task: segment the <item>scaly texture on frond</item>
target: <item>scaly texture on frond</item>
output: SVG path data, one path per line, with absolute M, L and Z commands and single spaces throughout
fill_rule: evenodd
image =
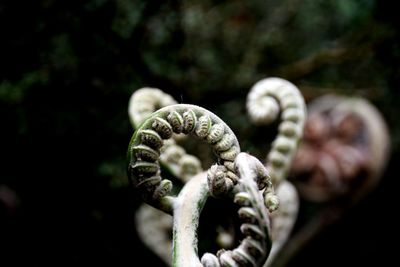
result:
M 177 144 L 175 139 L 178 139 L 179 135 L 173 135 L 173 138 L 166 140 L 162 148 L 160 148 L 160 153 L 159 158 L 162 165 L 176 177 L 184 183 L 193 176 L 201 172 L 202 170 L 201 163 L 199 159 L 193 155 L 187 154 L 184 148 Z M 173 97 L 156 88 L 146 87 L 136 90 L 132 95 L 129 102 L 128 113 L 132 126 L 136 129 L 154 112 L 159 109 L 167 106 L 177 104 Z M 181 127 L 181 123 L 179 115 L 175 116 L 171 115 L 170 121 L 175 133 L 179 133 L 182 131 Z
M 197 252 L 197 237 L 196 232 L 198 225 L 201 210 L 208 196 L 207 184 L 204 181 L 204 174 L 195 177 L 188 182 L 182 190 L 177 198 L 174 208 L 174 247 L 173 251 L 174 255 L 173 266 L 202 266 L 209 267 L 232 266 L 262 266 L 268 256 L 271 246 L 270 230 L 268 212 L 267 208 L 273 211 L 278 205 L 276 197 L 272 200 L 273 196 L 271 194 L 271 205 L 267 207 L 264 204 L 264 200 L 259 188 L 266 186 L 273 192 L 271 181 L 263 165 L 255 158 L 245 153 L 240 153 L 236 158 L 234 165 L 239 177 L 237 185 L 233 187 L 233 201 L 239 205 L 238 214 L 242 222 L 240 229 L 244 238 L 238 247 L 232 250 L 221 250 L 215 255 L 211 253 L 205 253 L 200 262 Z
M 172 182 L 166 179 L 161 179 L 160 167 L 158 162 L 160 151 L 165 139 L 170 139 L 173 133 L 180 133 L 191 134 L 207 142 L 213 147 L 218 160 L 217 166 L 222 171 L 217 176 L 210 174 L 208 180 L 211 195 L 218 196 L 223 194 L 229 191 L 237 181 L 237 177 L 234 173 L 233 162 L 240 150 L 238 142 L 232 131 L 221 119 L 211 112 L 196 105 L 178 104 L 165 107 L 155 112 L 141 124 L 135 132 L 131 140 L 128 151 L 128 155 L 129 165 L 128 170 L 129 176 L 134 186 L 140 190 L 146 202 L 168 212 L 172 212 L 172 200 L 169 195 L 172 188 Z

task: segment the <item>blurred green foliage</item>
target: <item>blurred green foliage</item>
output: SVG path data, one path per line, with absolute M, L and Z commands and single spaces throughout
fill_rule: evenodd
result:
M 6 159 L 0 178 L 0 183 L 13 188 L 22 201 L 17 215 L 7 215 L 0 225 L 7 234 L 7 251 L 36 254 L 34 258 L 41 262 L 44 256 L 39 249 L 51 249 L 62 258 L 77 263 L 84 259 L 101 262 L 108 260 L 114 264 L 132 261 L 131 254 L 134 248 L 144 255 L 152 255 L 143 248 L 138 248 L 133 221 L 133 210 L 140 202 L 127 185 L 125 170 L 125 153 L 132 131 L 127 115 L 128 100 L 133 91 L 144 86 L 158 87 L 173 95 L 179 102 L 199 104 L 212 110 L 228 123 L 238 135 L 244 149 L 260 155 L 264 154 L 275 131 L 267 127 L 256 131 L 249 124 L 244 111 L 245 97 L 251 85 L 261 78 L 276 75 L 288 79 L 300 87 L 307 100 L 322 94 L 334 92 L 349 95 L 359 95 L 368 98 L 382 111 L 390 126 L 393 139 L 393 160 L 398 161 L 400 136 L 397 117 L 400 111 L 398 87 L 400 79 L 399 25 L 394 4 L 371 0 L 295 0 L 269 1 L 173 0 L 169 1 L 117 0 L 61 1 L 50 0 L 30 1 L 3 0 L 0 4 L 0 26 L 2 39 L 0 46 L 0 110 L 3 120 L 1 144 Z M 32 250 L 34 238 L 44 238 L 46 244 Z

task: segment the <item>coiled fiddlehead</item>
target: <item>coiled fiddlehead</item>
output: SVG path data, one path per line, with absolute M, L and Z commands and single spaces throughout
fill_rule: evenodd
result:
M 258 190 L 266 187 L 270 193 L 265 201 L 271 211 L 276 209 L 278 204 L 277 198 L 273 193 L 272 184 L 262 164 L 258 162 L 256 173 L 258 188 L 252 184 L 241 183 L 240 188 L 245 189 L 250 193 L 237 194 L 236 202 L 240 202 L 243 207 L 239 210 L 239 214 L 246 223 L 241 227 L 243 234 L 248 235 L 239 247 L 231 252 L 219 253 L 223 262 L 233 260 L 248 266 L 249 261 L 256 267 L 265 258 L 270 247 L 259 241 L 260 237 L 265 236 L 270 244 L 269 235 L 265 225 L 268 221 L 267 217 L 254 211 L 258 204 L 261 208 L 261 214 L 264 208 L 262 196 Z M 157 120 L 152 126 L 166 133 L 162 137 L 166 138 L 170 137 L 172 131 L 178 133 L 182 132 L 187 133 L 194 132 L 198 137 L 206 139 L 208 143 L 214 144 L 214 150 L 220 153 L 225 160 L 224 165 L 213 165 L 208 172 L 208 183 L 215 196 L 225 192 L 224 186 L 226 175 L 235 182 L 238 178 L 232 171 L 235 164 L 229 160 L 235 158 L 237 150 L 230 149 L 235 142 L 235 136 L 227 133 L 222 123 L 218 123 L 210 127 L 208 116 L 200 116 L 196 127 L 197 117 L 191 112 L 182 113 L 184 115 L 188 114 L 184 119 L 181 113 L 175 111 L 168 114 L 167 119 L 171 127 L 166 126 L 161 120 Z M 189 180 L 184 175 L 194 175 L 192 162 L 197 159 L 190 155 L 186 155 L 184 150 L 175 144 L 172 139 L 165 140 L 164 145 L 160 151 L 156 151 L 161 145 L 159 139 L 147 141 L 154 144 L 155 151 L 145 145 L 136 145 L 132 150 L 146 160 L 153 162 L 160 155 L 161 162 L 168 165 L 181 163 L 182 166 L 187 166 L 181 174 L 184 181 Z M 180 221 L 190 215 L 196 214 L 196 210 L 200 213 L 200 204 L 193 201 L 193 191 L 190 195 L 190 202 L 195 205 L 180 215 L 179 201 L 180 197 L 174 199 L 174 215 L 175 221 Z M 138 214 L 137 219 L 140 225 L 144 223 L 141 214 L 148 215 L 154 215 L 153 210 L 143 207 Z M 158 90 L 151 98 L 144 98 L 151 102 L 148 109 L 142 107 L 146 105 L 141 104 L 142 110 L 148 111 L 156 106 L 154 96 L 161 94 Z M 189 236 L 191 231 L 187 232 L 188 228 L 184 227 L 186 233 L 173 235 L 181 238 Z M 184 195 L 191 185 L 186 185 L 179 196 Z M 168 258 L 162 250 L 157 252 L 164 259 Z M 192 241 L 181 247 L 191 249 Z M 163 227 L 157 223 L 154 230 L 159 230 Z M 144 99 L 134 95 L 133 99 L 140 101 Z M 196 227 L 192 222 L 196 220 L 190 220 L 190 227 Z M 204 198 L 204 189 L 198 191 Z M 152 247 L 156 250 L 155 242 L 150 242 Z M 145 96 L 141 89 L 138 96 Z M 199 182 L 204 185 L 204 176 Z M 179 229 L 180 224 L 176 223 L 175 228 Z M 143 89 L 150 93 L 153 89 Z M 182 259 L 188 259 L 188 257 L 176 257 Z M 146 116 L 135 116 L 144 119 Z M 184 239 L 176 243 L 184 243 Z M 136 101 L 130 101 L 132 106 Z M 258 224 L 252 226 L 256 220 Z M 202 187 L 195 186 L 196 190 Z M 154 139 L 155 133 L 150 137 Z M 254 234 L 257 238 L 252 240 Z M 163 242 L 164 245 L 170 242 Z M 196 183 L 194 180 L 191 184 Z
M 239 188 L 235 194 L 234 201 L 241 207 L 238 211 L 242 224 L 240 228 L 245 237 L 242 241 L 239 246 L 231 251 L 221 251 L 217 254 L 222 266 L 259 266 L 266 260 L 271 249 L 272 243 L 270 235 L 269 237 L 270 227 L 268 213 L 263 204 L 264 201 L 261 194 L 254 185 L 256 183 L 259 185 L 266 182 L 268 184 L 266 190 L 273 192 L 272 184 L 269 177 L 265 179 L 268 176 L 264 167 L 257 159 L 245 153 L 240 153 L 235 161 L 235 165 L 239 173 L 240 179 Z M 278 206 L 278 200 L 276 196 L 271 194 L 268 202 L 270 211 L 275 210 Z
M 197 254 L 197 244 L 196 231 L 200 212 L 209 194 L 216 196 L 223 196 L 230 192 L 236 192 L 235 200 L 243 207 L 238 211 L 244 222 L 241 229 L 246 237 L 239 247 L 231 252 L 219 252 L 222 267 L 232 262 L 243 265 L 260 266 L 260 259 L 265 260 L 270 247 L 270 242 L 268 230 L 268 218 L 264 200 L 259 190 L 266 188 L 271 194 L 266 202 L 270 210 L 274 210 L 277 206 L 277 200 L 273 193 L 272 183 L 262 164 L 234 162 L 240 150 L 236 137 L 225 123 L 212 113 L 197 106 L 180 104 L 165 107 L 152 114 L 135 132 L 131 140 L 128 151 L 129 175 L 134 186 L 140 190 L 146 202 L 174 215 L 174 241 L 173 246 L 174 266 L 196 266 L 200 264 Z M 161 178 L 158 162 L 158 157 L 165 138 L 171 138 L 172 134 L 179 131 L 194 135 L 212 145 L 218 158 L 218 163 L 212 166 L 207 174 L 203 173 L 189 180 L 177 197 L 170 197 L 169 193 L 172 183 L 167 180 Z M 238 168 L 240 175 L 240 181 L 235 172 Z M 247 163 L 250 167 L 244 171 Z M 247 170 L 251 168 L 251 173 Z
M 146 202 L 165 211 L 170 213 L 172 210 L 172 200 L 169 194 L 172 188 L 172 182 L 166 179 L 161 179 L 160 168 L 158 161 L 160 151 L 165 139 L 171 138 L 173 133 L 182 130 L 183 133 L 194 135 L 201 139 L 205 140 L 212 145 L 219 161 L 216 166 L 220 171 L 217 176 L 211 173 L 207 177 L 211 195 L 219 196 L 229 191 L 237 181 L 237 177 L 234 172 L 233 166 L 233 162 L 240 150 L 237 139 L 229 127 L 219 118 L 214 114 L 200 107 L 194 105 L 178 104 L 165 107 L 154 113 L 141 124 L 135 132 L 131 140 L 128 151 L 128 160 L 129 162 L 128 173 L 133 185 L 141 191 Z M 181 125 L 174 124 L 177 122 Z
M 234 202 L 240 206 L 238 213 L 242 223 L 240 229 L 245 237 L 237 248 L 228 251 L 220 250 L 216 255 L 209 253 L 204 253 L 200 263 L 197 253 L 197 242 L 196 231 L 201 209 L 206 201 L 208 195 L 207 186 L 201 174 L 191 179 L 178 195 L 174 211 L 174 266 L 203 266 L 208 267 L 231 266 L 261 266 L 267 257 L 271 248 L 271 241 L 269 233 L 269 222 L 268 211 L 264 204 L 264 200 L 259 188 L 267 185 L 268 190 L 273 191 L 271 182 L 263 165 L 255 158 L 245 153 L 240 153 L 236 158 L 234 165 L 238 172 L 239 177 L 237 185 L 233 188 L 234 196 Z M 270 206 L 269 205 L 268 209 L 275 210 L 277 202 Z
M 272 150 L 268 153 L 266 164 L 280 200 L 280 209 L 272 215 L 272 235 L 274 243 L 270 256 L 264 266 L 270 266 L 278 252 L 287 240 L 296 220 L 299 207 L 299 198 L 296 190 L 290 182 L 285 181 L 289 170 L 298 147 L 298 144 L 302 136 L 306 114 L 306 109 L 303 97 L 297 88 L 291 83 L 285 80 L 278 78 L 268 78 L 260 81 L 255 84 L 248 95 L 246 105 L 249 116 L 252 122 L 258 125 L 268 124 L 277 119 L 280 112 L 282 121 L 279 126 L 278 135 L 272 144 Z M 266 189 L 264 195 L 269 193 Z
M 249 116 L 252 122 L 259 125 L 270 123 L 276 119 L 281 111 L 282 121 L 279 126 L 279 131 L 278 135 L 272 144 L 272 148 L 267 157 L 267 168 L 270 172 L 271 177 L 274 184 L 279 184 L 279 182 L 287 177 L 288 171 L 300 139 L 301 139 L 306 115 L 306 107 L 302 96 L 298 89 L 291 83 L 285 80 L 278 78 L 267 78 L 256 83 L 251 89 L 248 95 L 246 105 Z

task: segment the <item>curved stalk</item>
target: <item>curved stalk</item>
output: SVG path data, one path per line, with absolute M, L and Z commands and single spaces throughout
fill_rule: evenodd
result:
M 207 182 L 206 173 L 200 173 L 187 182 L 179 194 L 174 204 L 173 221 L 173 266 L 197 267 L 202 266 L 197 251 L 197 230 L 201 211 L 209 195 Z

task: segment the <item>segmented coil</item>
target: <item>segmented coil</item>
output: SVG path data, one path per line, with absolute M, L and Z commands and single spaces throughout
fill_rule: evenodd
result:
M 225 193 L 231 189 L 233 184 L 237 183 L 237 178 L 234 172 L 232 162 L 240 151 L 237 139 L 226 124 L 214 114 L 202 108 L 192 105 L 179 104 L 165 107 L 152 114 L 136 131 L 133 136 L 130 144 L 128 153 L 130 162 L 129 167 L 129 175 L 135 186 L 145 192 L 145 199 L 150 203 L 163 197 L 169 194 L 173 184 L 167 180 L 162 180 L 160 176 L 160 167 L 158 161 L 155 160 L 155 156 L 160 154 L 160 149 L 165 139 L 171 138 L 172 134 L 181 131 L 188 134 L 192 134 L 210 143 L 214 148 L 215 153 L 219 159 L 218 166 L 220 171 L 217 178 L 211 171 L 208 177 L 211 195 L 218 196 Z M 230 136 L 228 144 L 220 145 L 222 135 Z M 180 162 L 184 168 L 188 160 L 183 162 L 181 157 Z M 183 154 L 182 150 L 175 155 L 180 158 Z M 193 162 L 193 157 L 189 161 Z
M 298 143 L 302 136 L 303 129 L 306 115 L 306 109 L 303 97 L 295 85 L 285 80 L 278 78 L 267 78 L 256 83 L 251 89 L 248 95 L 246 105 L 249 116 L 253 123 L 260 125 L 270 123 L 276 119 L 281 111 L 282 122 L 279 126 L 279 132 L 277 137 L 272 144 L 272 148 L 267 157 L 267 165 L 274 184 L 279 184 L 280 181 L 286 178 L 288 170 L 291 164 L 292 160 L 297 148 Z
M 291 184 L 285 181 L 297 149 L 299 141 L 302 137 L 306 114 L 306 107 L 302 96 L 297 88 L 291 83 L 285 80 L 278 78 L 268 78 L 257 82 L 252 88 L 248 96 L 246 105 L 249 116 L 253 123 L 260 125 L 263 124 L 268 124 L 277 119 L 280 111 L 281 113 L 281 122 L 278 129 L 278 135 L 272 144 L 272 148 L 268 155 L 266 164 L 271 176 L 273 184 L 280 190 L 280 195 L 278 194 L 280 201 L 280 208 L 277 213 L 274 213 L 272 219 L 272 235 L 274 243 L 270 256 L 264 266 L 269 266 L 272 262 L 274 257 L 281 248 L 288 238 L 297 217 L 298 207 L 299 206 L 297 192 Z M 274 192 L 267 188 L 264 192 L 265 203 L 270 204 L 275 201 L 274 197 Z
M 159 118 L 154 121 L 151 130 L 142 130 L 142 140 L 147 147 L 140 147 L 135 149 L 138 150 L 136 157 L 155 162 L 158 158 L 161 164 L 171 172 L 176 177 L 185 183 L 193 176 L 203 171 L 200 160 L 194 156 L 187 154 L 185 150 L 173 140 L 179 136 L 173 135 L 173 139 L 168 139 L 174 133 L 180 134 L 183 130 L 184 122 L 182 114 L 176 112 L 172 112 L 165 118 Z M 177 102 L 169 95 L 156 88 L 141 88 L 133 93 L 129 102 L 129 106 L 128 111 L 131 122 L 134 128 L 137 128 L 158 109 L 167 106 L 177 104 Z M 153 128 L 158 128 L 158 131 L 154 131 Z M 167 139 L 163 144 L 162 140 Z
M 241 232 L 245 236 L 238 247 L 232 250 L 220 250 L 216 256 L 210 253 L 205 253 L 200 262 L 206 267 L 235 266 L 261 266 L 265 261 L 271 248 L 271 240 L 269 235 L 270 227 L 268 213 L 266 209 L 262 195 L 259 191 L 260 187 L 272 183 L 265 175 L 265 169 L 259 161 L 253 157 L 244 153 L 240 153 L 235 162 L 238 168 L 240 175 L 236 193 L 234 197 L 234 202 L 240 206 L 238 213 L 240 219 L 242 223 L 240 227 Z M 270 206 L 271 209 L 277 208 Z

